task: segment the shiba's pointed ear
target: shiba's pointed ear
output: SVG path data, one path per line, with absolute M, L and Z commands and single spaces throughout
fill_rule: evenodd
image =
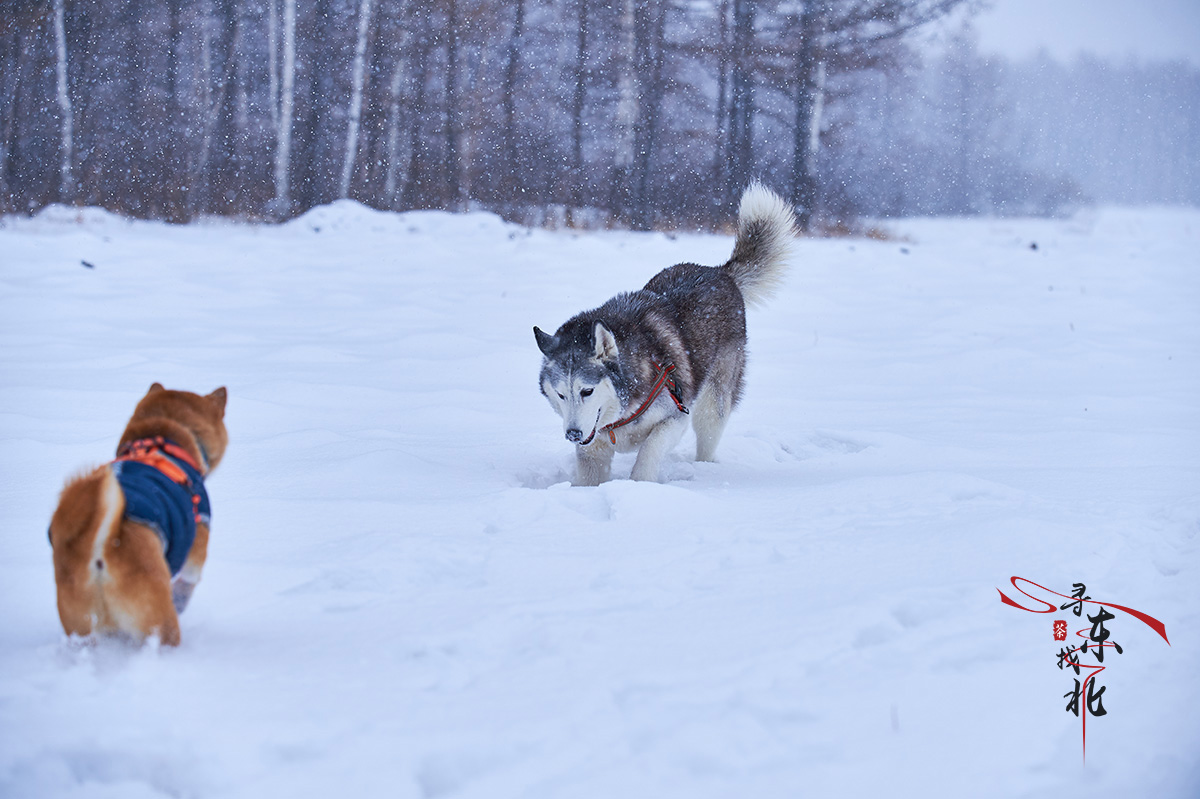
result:
M 147 393 L 151 394 L 165 390 L 164 386 L 160 383 L 154 382 L 150 387 Z
M 214 403 L 223 414 L 226 406 L 227 398 L 227 392 L 226 388 L 222 386 L 210 393 L 206 398 Z
M 611 360 L 615 360 L 618 355 L 618 349 L 617 342 L 614 335 L 603 323 L 598 321 L 594 326 L 595 348 L 594 357 L 602 361 Z
M 539 349 L 542 353 L 548 355 L 554 341 L 554 337 L 546 333 L 536 326 L 533 329 Z

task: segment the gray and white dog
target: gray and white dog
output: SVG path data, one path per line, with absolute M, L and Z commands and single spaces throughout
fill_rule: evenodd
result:
M 697 440 L 696 460 L 711 461 L 728 418 L 742 393 L 746 337 L 745 306 L 769 299 L 782 276 L 795 232 L 794 213 L 780 197 L 756 182 L 747 188 L 741 199 L 735 245 L 729 261 L 719 268 L 683 263 L 661 271 L 640 290 L 617 295 L 598 308 L 578 314 L 563 324 L 552 336 L 534 326 L 535 338 L 544 358 L 540 376 L 541 391 L 562 418 L 566 439 L 576 445 L 577 467 L 576 485 L 596 485 L 609 479 L 614 451 L 638 453 L 632 472 L 633 480 L 658 480 L 662 460 L 683 436 L 690 413 Z

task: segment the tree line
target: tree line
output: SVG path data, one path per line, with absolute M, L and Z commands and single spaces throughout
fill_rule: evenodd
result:
M 185 221 L 205 214 L 280 219 L 346 196 L 384 209 L 487 207 L 509 215 L 556 205 L 571 214 L 590 212 L 641 229 L 670 221 L 723 219 L 740 188 L 758 176 L 789 194 L 807 224 L 821 206 L 817 160 L 828 89 L 842 75 L 899 64 L 909 34 L 965 0 L 700 0 L 187 0 L 0 0 L 0 210 L 28 212 L 53 202 L 96 205 L 140 217 Z
M 836 224 L 859 214 L 881 216 L 920 213 L 1055 213 L 1084 200 L 1200 202 L 1200 76 L 1185 64 L 1115 66 L 1092 59 L 1067 67 L 1045 60 L 1019 65 L 978 55 L 968 30 L 956 35 L 936 54 L 921 55 L 912 35 L 958 8 L 970 12 L 971 0 L 185 0 L 0 0 L 0 211 L 30 213 L 51 203 L 100 206 L 134 216 L 182 222 L 207 215 L 280 220 L 343 197 L 383 209 L 482 207 L 521 221 L 634 227 L 726 224 L 741 188 L 758 177 L 791 199 L 805 227 Z

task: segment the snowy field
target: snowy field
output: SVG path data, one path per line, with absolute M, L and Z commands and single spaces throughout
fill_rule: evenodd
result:
M 1200 781 L 1200 210 L 1090 211 L 1068 221 L 925 220 L 893 224 L 894 240 L 802 240 L 782 295 L 749 315 L 747 391 L 713 464 L 692 461 L 690 433 L 667 464 L 664 485 L 629 482 L 632 456 L 618 456 L 614 481 L 594 489 L 568 486 L 573 457 L 558 418 L 538 392 L 534 323 L 548 330 L 677 261 L 723 262 L 732 239 L 718 236 L 527 231 L 486 214 L 378 213 L 343 202 L 274 228 L 214 222 L 178 228 L 59 208 L 0 226 L 0 797 L 561 797 L 1197 797 Z M 203 392 L 228 385 L 229 455 L 208 482 L 215 518 L 207 570 L 183 622 L 179 650 L 66 640 L 58 623 L 46 526 L 65 477 L 109 458 L 132 408 L 152 381 Z M 1084 765 L 1080 720 L 1064 710 L 1074 675 L 1058 669 L 1050 618 L 1002 605 L 1014 574 L 1067 594 L 1081 581 L 1091 597 L 1133 607 L 1164 621 L 1171 645 L 1125 614 L 1107 625 L 1124 654 L 1107 654 L 1103 717 L 1089 718 Z

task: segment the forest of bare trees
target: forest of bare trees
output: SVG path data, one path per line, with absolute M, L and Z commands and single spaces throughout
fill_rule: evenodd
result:
M 52 203 L 100 206 L 129 215 L 183 222 L 207 214 L 278 220 L 343 197 L 384 209 L 483 207 L 528 222 L 556 213 L 568 224 L 614 223 L 636 227 L 724 222 L 740 188 L 757 176 L 789 195 L 805 225 L 845 220 L 857 214 L 1053 212 L 1095 191 L 1050 137 L 1024 136 L 1014 119 L 1036 128 L 1047 109 L 1018 68 L 979 58 L 968 40 L 921 64 L 911 35 L 969 0 L 313 0 L 0 0 L 0 211 L 28 213 Z M 1134 199 L 1200 202 L 1196 123 L 1197 71 L 1183 67 L 1170 81 L 1156 73 L 1135 79 L 1165 84 L 1150 103 L 1181 128 L 1151 158 L 1192 158 L 1166 198 L 1150 187 Z M 1089 95 L 1084 76 L 1047 68 L 1032 79 L 1043 89 Z M 1142 124 L 1132 113 L 1120 123 L 1127 134 Z M 1117 81 L 1129 102 L 1140 90 Z

